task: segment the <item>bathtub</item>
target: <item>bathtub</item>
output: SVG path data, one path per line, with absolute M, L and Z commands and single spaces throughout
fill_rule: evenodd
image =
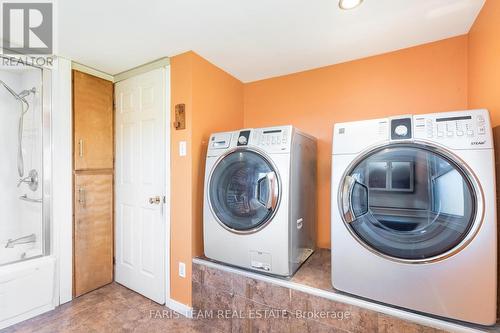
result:
M 19 258 L 20 262 L 0 266 L 0 329 L 7 327 L 45 312 L 54 309 L 55 305 L 54 300 L 55 258 L 51 256 L 27 259 L 29 255 L 34 255 L 34 252 L 30 252 L 28 246 L 24 247 L 20 245 L 10 249 L 0 248 L 0 258 L 11 259 Z

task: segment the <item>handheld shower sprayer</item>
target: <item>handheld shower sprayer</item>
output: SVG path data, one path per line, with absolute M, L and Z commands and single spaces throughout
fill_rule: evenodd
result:
M 18 131 L 18 155 L 17 159 L 18 173 L 21 178 L 24 176 L 24 162 L 22 150 L 22 143 L 23 127 L 24 116 L 27 112 L 29 108 L 29 104 L 25 98 L 31 94 L 36 94 L 36 88 L 34 87 L 30 89 L 24 90 L 18 94 L 4 82 L 0 79 L 0 84 L 5 87 L 5 89 L 19 101 L 21 102 L 21 113 L 19 118 Z

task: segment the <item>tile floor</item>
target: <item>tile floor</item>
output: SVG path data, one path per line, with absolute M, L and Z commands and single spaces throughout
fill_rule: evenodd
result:
M 80 297 L 69 303 L 63 305 L 52 311 L 3 330 L 0 330 L 1 333 L 25 332 L 48 333 L 76 332 L 87 333 L 142 332 L 146 333 L 163 332 L 180 332 L 185 333 L 204 332 L 217 332 L 208 328 L 200 321 L 191 320 L 183 317 L 171 318 L 178 315 L 165 308 L 118 284 L 113 283 L 102 288 Z M 166 311 L 162 319 L 162 311 Z
M 190 320 L 172 312 L 165 307 L 153 302 L 146 298 L 116 283 L 109 285 L 78 298 L 71 302 L 63 305 L 52 311 L 8 328 L 0 331 L 0 333 L 29 332 L 45 333 L 76 332 L 88 333 L 99 332 L 109 333 L 120 332 L 145 332 L 149 333 L 160 332 L 208 332 L 220 332 L 201 320 Z M 290 281 L 333 292 L 330 281 L 330 250 L 318 250 L 301 268 Z M 500 325 L 499 324 L 486 330 L 490 332 L 500 332 Z

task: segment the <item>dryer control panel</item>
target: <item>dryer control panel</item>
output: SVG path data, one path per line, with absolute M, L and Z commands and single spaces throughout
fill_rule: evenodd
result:
M 493 149 L 493 138 L 489 114 L 485 109 L 463 111 L 416 115 L 404 115 L 395 117 L 340 123 L 334 124 L 334 130 L 332 150 L 332 154 L 352 154 L 361 152 L 372 146 L 383 144 L 390 142 L 420 140 L 438 144 L 453 149 Z
M 438 114 L 420 115 L 414 116 L 414 126 L 415 138 L 436 142 L 455 149 L 482 148 L 493 148 L 492 134 L 489 115 L 486 110 L 473 110 L 461 112 L 450 112 Z

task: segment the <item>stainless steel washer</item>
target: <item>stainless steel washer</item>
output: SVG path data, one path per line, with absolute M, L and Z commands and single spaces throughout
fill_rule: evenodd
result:
M 273 128 L 248 129 L 231 132 L 213 134 L 210 138 L 206 162 L 204 210 L 204 241 L 205 255 L 209 258 L 228 264 L 275 275 L 291 276 L 298 268 L 315 250 L 316 226 L 316 140 L 298 131 L 291 126 L 271 127 Z

